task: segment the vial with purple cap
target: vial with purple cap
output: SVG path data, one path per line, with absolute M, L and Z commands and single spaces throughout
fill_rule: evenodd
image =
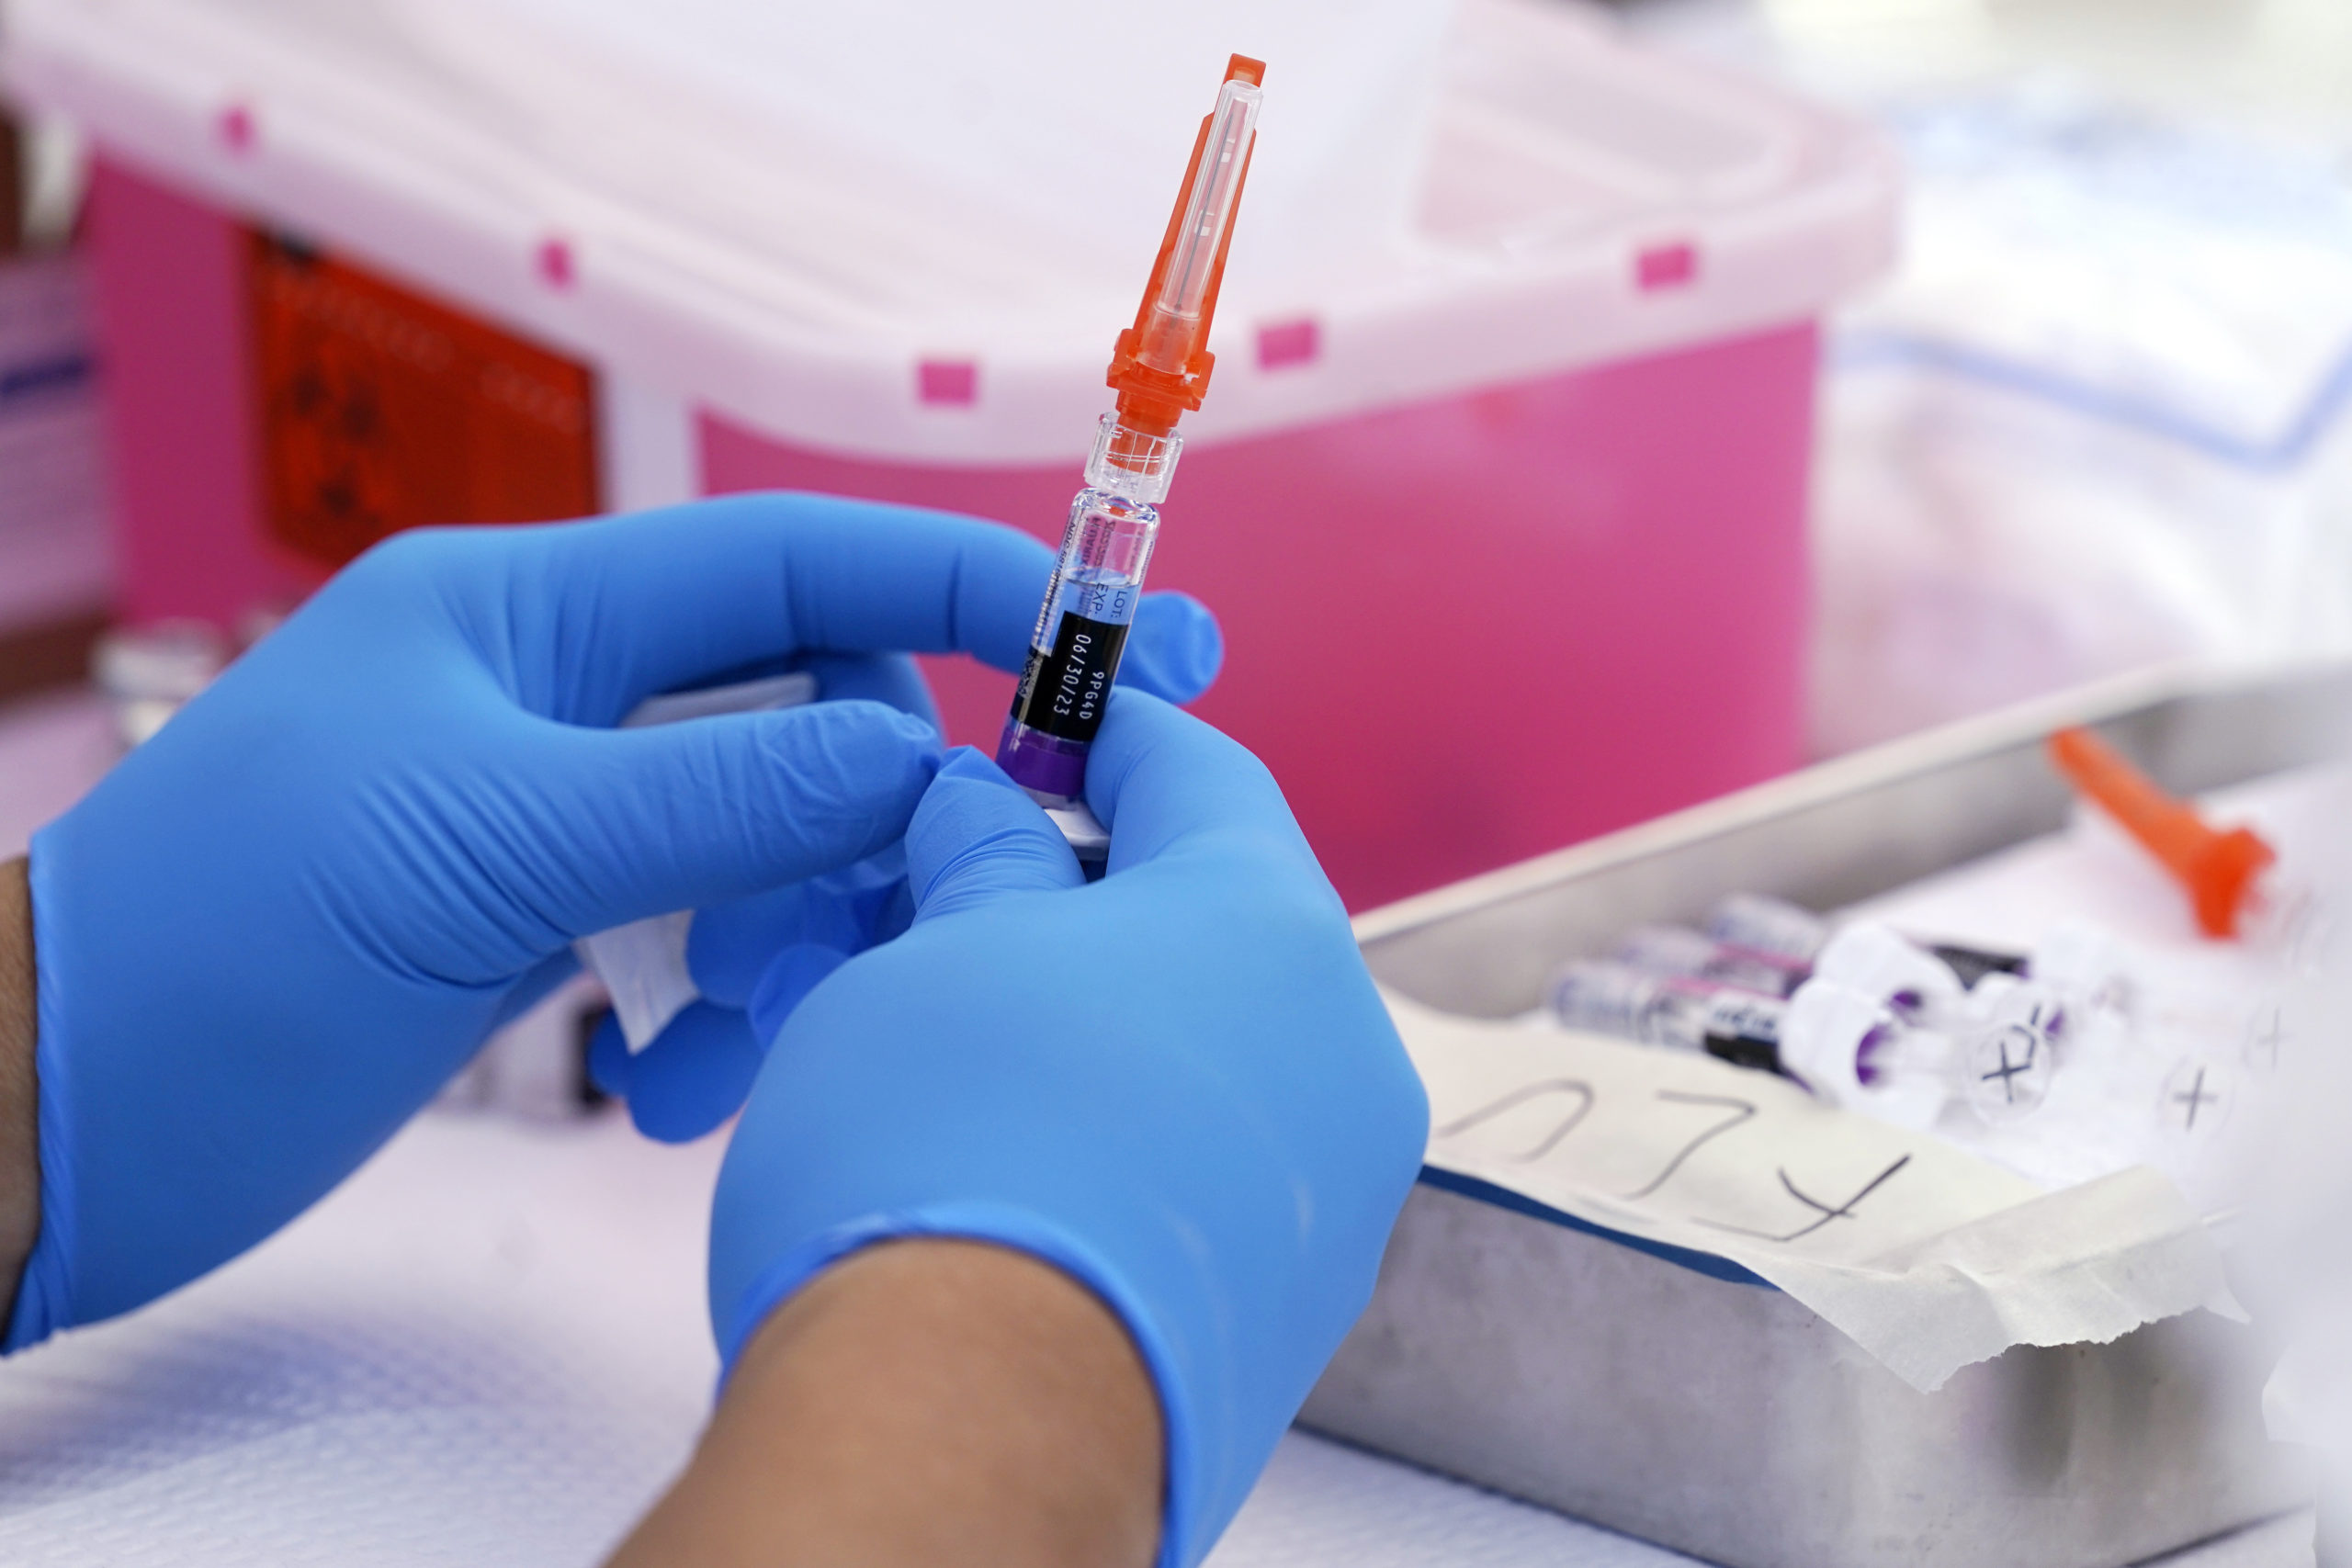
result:
M 1703 1053 L 1738 1066 L 1774 1072 L 1793 1078 L 1821 1099 L 1914 1128 L 1930 1125 L 1948 1098 L 1947 1045 L 1941 1038 L 1909 1027 L 1875 998 L 1830 982 L 1810 981 L 1786 1000 L 1692 976 L 1649 974 L 1610 961 L 1585 960 L 1568 964 L 1552 983 L 1551 1011 L 1567 1026 L 1670 1048 Z

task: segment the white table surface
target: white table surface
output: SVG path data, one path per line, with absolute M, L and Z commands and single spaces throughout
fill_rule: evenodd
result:
M 441 1111 L 423 1116 L 325 1202 L 254 1252 L 149 1309 L 0 1363 L 0 1560 L 30 1564 L 187 1565 L 590 1564 L 624 1530 L 684 1459 L 705 1412 L 716 1365 L 702 1301 L 704 1221 L 719 1140 L 673 1149 L 643 1142 L 614 1115 L 559 1127 Z M 1213 1561 L 1216 1568 L 1663 1568 L 1690 1559 L 1316 1438 L 1293 1433 Z M 86 787 L 108 754 L 103 714 L 78 698 L 0 709 L 0 856 Z M 2165 1560 L 2168 1568 L 2300 1568 L 2310 1562 L 2308 1520 L 2290 1517 Z

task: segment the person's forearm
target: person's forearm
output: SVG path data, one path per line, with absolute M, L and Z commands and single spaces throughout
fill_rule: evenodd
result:
M 1161 1511 L 1162 1435 L 1151 1380 L 1117 1317 L 1072 1279 L 1021 1253 L 965 1242 L 916 1239 L 871 1247 L 831 1268 L 775 1312 L 745 1348 L 697 1452 L 681 1478 L 619 1550 L 610 1568 L 765 1568 L 982 1564 L 1023 1568 L 1143 1568 L 1155 1555 Z
M 0 1326 L 12 1310 L 22 1270 L 35 1241 L 40 1217 L 35 1046 L 37 1021 L 33 933 L 27 861 L 21 857 L 0 863 Z

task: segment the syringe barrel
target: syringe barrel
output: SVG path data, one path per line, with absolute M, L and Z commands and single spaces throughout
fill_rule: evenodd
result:
M 1126 636 L 1136 611 L 1159 521 L 1154 501 L 1164 494 L 1181 448 L 1181 438 L 1133 432 L 1105 415 L 1087 472 L 1090 483 L 1074 498 L 1058 558 L 1033 632 L 1029 655 L 999 745 L 998 764 L 1044 805 L 1065 806 L 1081 799 L 1086 755 L 1104 716 Z
M 1588 960 L 1569 964 L 1555 979 L 1550 995 L 1551 1010 L 1567 1026 L 1675 1049 L 1706 1053 L 1740 1066 L 1777 1071 L 1779 1034 L 1787 1006 L 1778 998 L 1692 976 L 1646 974 L 1613 961 Z

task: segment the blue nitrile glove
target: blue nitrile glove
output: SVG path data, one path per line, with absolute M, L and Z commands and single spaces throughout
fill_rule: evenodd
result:
M 903 932 L 913 914 L 901 856 L 895 843 L 876 856 L 842 871 L 695 911 L 688 931 L 687 966 L 700 996 L 638 1054 L 630 1055 L 616 1017 L 606 1016 L 591 1042 L 590 1074 L 604 1091 L 625 1101 L 639 1130 L 667 1142 L 705 1135 L 741 1107 L 758 1068 L 763 1035 L 755 1035 L 743 1011 L 764 970 L 784 953 L 768 984 L 767 1003 L 784 1011 L 847 957 Z M 1145 594 L 1117 677 L 1118 684 L 1182 704 L 1200 697 L 1217 675 L 1224 649 L 1216 623 L 1205 608 L 1181 592 Z M 818 677 L 822 700 L 866 697 L 937 722 L 929 692 L 912 661 L 900 656 L 836 656 L 802 661 Z M 1033 598 L 1041 592 L 1052 558 L 1039 549 Z
M 7 1334 L 10 1348 L 139 1305 L 248 1247 L 333 1186 L 433 1094 L 492 1030 L 570 973 L 572 939 L 621 922 L 842 871 L 897 840 L 937 762 L 933 727 L 876 702 L 839 702 L 622 732 L 608 728 L 648 694 L 714 683 L 806 651 L 970 650 L 1006 669 L 1022 659 L 1048 552 L 1017 531 L 946 515 L 809 496 L 749 496 L 576 526 L 443 530 L 400 536 L 348 569 L 33 842 L 30 866 L 38 973 L 41 1226 Z
M 803 998 L 776 1033 L 726 1159 L 715 1201 L 709 1267 L 713 1321 L 729 1367 L 767 1314 L 831 1261 L 867 1243 L 914 1235 L 984 1238 L 1035 1254 L 1082 1280 L 1121 1315 L 1157 1382 L 1169 1465 L 1162 1563 L 1195 1562 L 1231 1518 L 1329 1357 L 1368 1299 L 1385 1239 L 1420 1163 L 1428 1113 L 1422 1091 L 1358 954 L 1346 917 L 1263 767 L 1233 741 L 1154 698 L 1118 694 L 1090 758 L 1088 802 L 1112 829 L 1108 874 L 1091 886 L 1046 818 L 983 756 L 953 752 L 918 808 L 905 843 L 918 913 L 906 935 L 845 962 Z

